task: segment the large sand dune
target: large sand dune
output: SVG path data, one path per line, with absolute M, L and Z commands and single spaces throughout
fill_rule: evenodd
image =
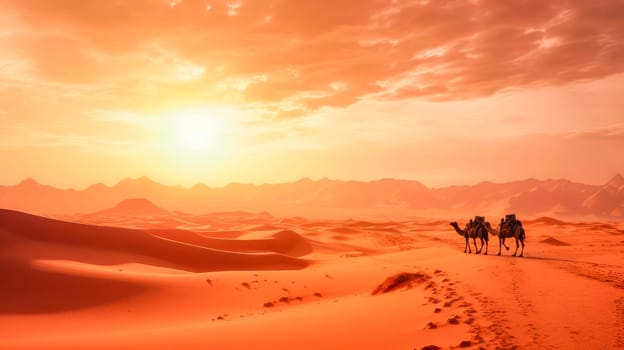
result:
M 125 262 L 142 263 L 141 257 L 158 260 L 165 266 L 195 272 L 203 272 L 220 270 L 293 269 L 307 266 L 305 261 L 278 254 L 247 254 L 221 250 L 227 246 L 217 244 L 218 240 L 212 240 L 216 244 L 199 246 L 171 239 L 167 239 L 138 230 L 69 223 L 6 210 L 0 210 L 0 229 L 6 231 L 9 242 L 16 239 L 22 243 L 24 239 L 66 246 L 70 249 L 85 249 L 83 261 L 98 261 L 98 251 L 128 254 L 133 259 Z M 262 252 L 255 241 L 246 242 L 238 241 L 239 250 Z M 279 242 L 277 237 L 274 244 L 269 239 L 265 245 L 279 248 L 288 245 L 288 238 L 293 239 L 294 237 L 283 237 Z
M 55 220 L 7 210 L 0 210 L 0 272 L 4 276 L 0 290 L 0 348 L 5 349 L 206 349 L 409 349 L 466 347 L 476 349 L 618 349 L 624 346 L 624 225 L 616 222 L 571 222 L 545 217 L 524 221 L 527 232 L 526 258 L 513 258 L 506 250 L 497 258 L 498 241 L 491 236 L 488 256 L 463 253 L 463 241 L 444 220 L 379 221 L 284 219 L 261 213 L 236 212 L 194 216 L 189 214 L 153 212 L 137 216 L 125 211 L 66 217 L 81 224 Z

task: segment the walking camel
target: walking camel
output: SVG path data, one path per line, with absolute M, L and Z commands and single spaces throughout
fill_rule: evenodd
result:
M 488 255 L 488 251 L 489 241 L 488 232 L 486 228 L 483 224 L 476 224 L 471 227 L 467 224 L 463 230 L 459 227 L 457 222 L 451 222 L 450 225 L 454 228 L 457 233 L 465 238 L 465 247 L 464 254 L 468 249 L 468 253 L 472 253 L 471 248 L 468 240 L 472 237 L 474 245 L 476 254 L 480 254 L 485 243 L 485 251 L 484 255 Z M 479 238 L 481 242 L 481 246 L 477 250 L 476 238 Z
M 493 229 L 488 221 L 484 223 L 485 227 L 489 233 L 499 238 L 499 251 L 497 255 L 501 256 L 501 245 L 505 247 L 509 251 L 509 247 L 505 245 L 505 238 L 515 237 L 516 248 L 513 255 L 515 257 L 519 246 L 518 242 L 520 242 L 522 249 L 519 256 L 523 258 L 523 253 L 525 245 L 525 233 L 524 229 L 518 220 L 515 225 L 506 224 L 502 221 L 498 229 Z

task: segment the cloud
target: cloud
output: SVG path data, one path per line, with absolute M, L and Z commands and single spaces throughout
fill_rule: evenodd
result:
M 0 7 L 12 19 L 0 27 L 2 31 L 0 57 L 18 58 L 32 80 L 59 84 L 96 86 L 105 90 L 89 97 L 116 101 L 120 108 L 166 108 L 197 103 L 263 104 L 276 118 L 297 117 L 326 106 L 337 107 L 348 106 L 362 99 L 390 100 L 416 98 L 436 101 L 469 99 L 487 96 L 509 89 L 564 85 L 581 80 L 598 79 L 624 71 L 624 4 L 618 0 L 577 1 L 551 0 L 504 1 L 495 0 L 417 1 L 337 0 L 330 3 L 314 0 L 280 1 L 210 1 L 186 0 L 182 1 L 148 0 L 121 1 L 41 0 L 7 0 Z
M 602 141 L 624 141 L 624 123 L 620 123 L 611 126 L 607 128 L 598 128 L 583 130 L 567 133 L 563 135 L 564 138 L 570 140 L 579 140 Z

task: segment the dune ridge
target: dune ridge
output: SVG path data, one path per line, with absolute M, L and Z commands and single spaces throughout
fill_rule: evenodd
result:
M 297 269 L 304 268 L 308 263 L 304 260 L 299 259 L 280 254 L 270 253 L 245 253 L 231 252 L 194 245 L 169 239 L 164 239 L 140 230 L 79 224 L 66 222 L 3 209 L 0 213 L 0 230 L 11 233 L 19 239 L 26 239 L 83 248 L 105 251 L 124 252 L 141 256 L 155 258 L 168 263 L 170 267 L 196 272 L 227 270 L 288 269 Z M 85 261 L 90 258 L 85 254 Z

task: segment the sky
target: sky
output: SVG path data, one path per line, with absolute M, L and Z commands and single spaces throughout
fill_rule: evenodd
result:
M 231 182 L 264 183 L 294 181 L 304 177 L 361 180 L 385 178 L 413 179 L 434 187 L 490 181 L 501 182 L 530 178 L 563 178 L 600 185 L 624 168 L 624 0 L 538 0 L 516 1 L 484 0 L 415 1 L 345 0 L 235 1 L 207 0 L 1 0 L 0 13 L 0 184 L 15 184 L 27 177 L 58 187 L 83 188 L 98 182 L 113 184 L 123 178 L 146 176 L 163 183 L 189 186 L 199 182 L 218 187 Z

